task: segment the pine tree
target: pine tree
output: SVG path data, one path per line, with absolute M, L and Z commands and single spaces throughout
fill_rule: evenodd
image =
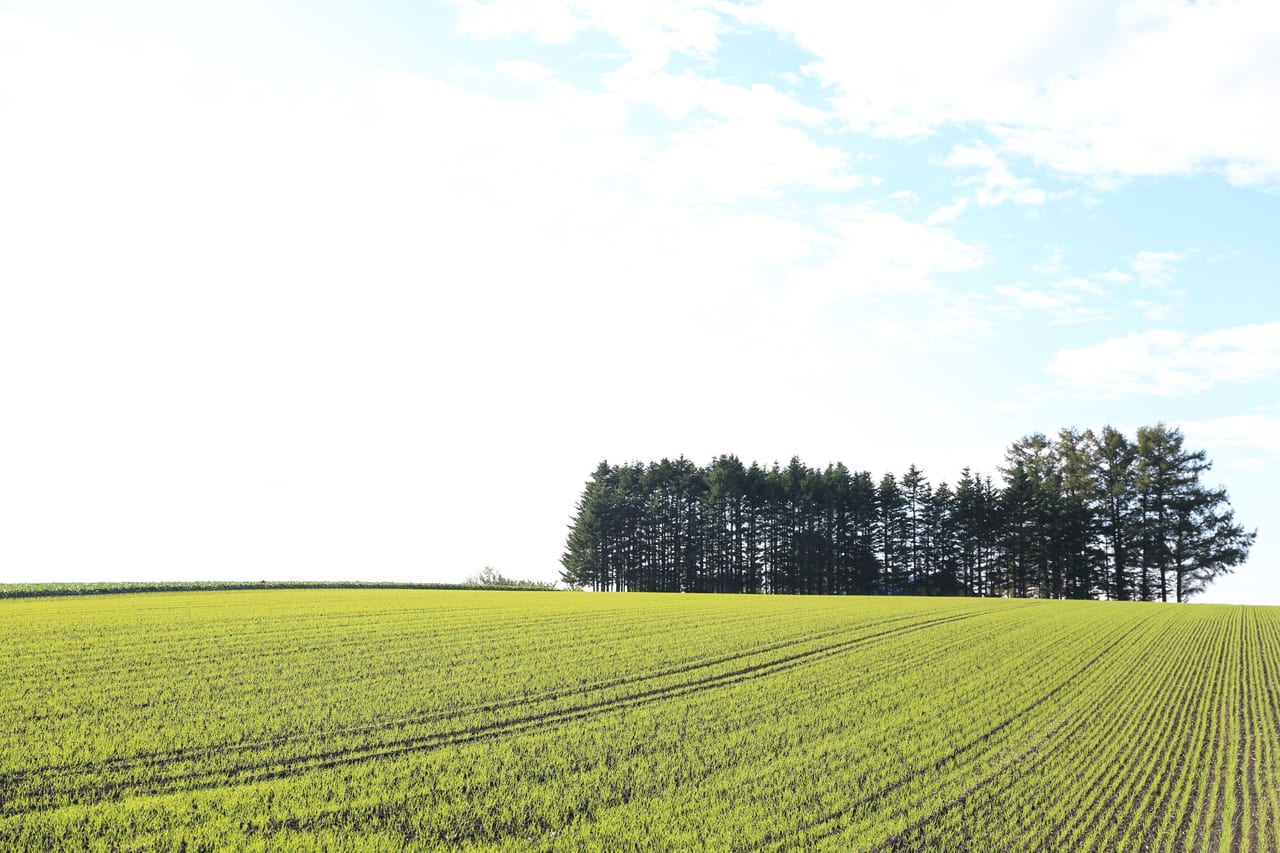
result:
M 922 471 L 912 464 L 901 480 L 901 492 L 905 499 L 904 534 L 904 550 L 906 554 L 905 573 L 910 584 L 915 585 L 921 583 L 926 575 L 923 518 L 930 496 L 930 485 Z
M 711 589 L 717 592 L 743 592 L 750 587 L 747 577 L 747 489 L 746 470 L 737 456 L 719 456 L 712 463 L 705 473 L 704 517 L 705 527 L 704 566 Z
M 924 511 L 926 541 L 924 566 L 925 580 L 922 589 L 930 594 L 955 595 L 968 593 L 967 589 L 961 582 L 959 576 L 959 543 L 954 494 L 945 480 L 933 489 Z
M 1142 551 L 1140 585 L 1143 600 L 1153 600 L 1158 594 L 1161 601 L 1168 601 L 1171 594 L 1179 602 L 1203 588 L 1204 584 L 1244 561 L 1256 535 L 1235 524 L 1224 489 L 1205 487 L 1200 477 L 1211 468 L 1206 452 L 1186 450 L 1182 431 L 1162 424 L 1139 428 L 1137 435 L 1136 489 L 1141 509 L 1139 528 Z
M 1136 592 L 1130 560 L 1135 545 L 1137 505 L 1135 482 L 1136 448 L 1121 432 L 1107 424 L 1092 442 L 1096 488 L 1100 505 L 1099 524 L 1107 564 L 1106 595 L 1113 600 L 1130 600 Z
M 1007 449 L 1003 488 L 965 468 L 954 491 L 943 481 L 934 490 L 921 470 L 912 464 L 900 482 L 890 472 L 876 484 L 869 472 L 852 473 L 841 463 L 811 469 L 794 456 L 785 468 L 745 467 L 736 456 L 720 456 L 704 469 L 685 459 L 618 465 L 601 462 L 583 488 L 567 537 L 561 579 L 567 584 L 599 590 L 713 592 L 959 594 L 1184 601 L 1245 560 L 1256 537 L 1235 522 L 1225 489 L 1200 482 L 1211 466 L 1204 451 L 1187 450 L 1181 431 L 1159 424 L 1139 429 L 1135 442 L 1108 426 L 1098 433 L 1061 430 L 1055 442 L 1038 433 L 1022 438 Z
M 565 553 L 562 559 L 563 569 L 561 579 L 570 586 L 585 586 L 597 591 L 609 588 L 612 540 L 610 527 L 614 494 L 614 470 L 606 461 L 602 461 L 585 486 L 572 523 Z
M 955 535 L 957 568 L 959 580 L 969 595 L 982 595 L 984 587 L 980 567 L 980 558 L 983 530 L 981 500 L 981 482 L 967 466 L 958 480 L 953 503 L 953 514 Z
M 854 538 L 853 577 L 850 591 L 860 594 L 866 594 L 883 591 L 880 585 L 882 566 L 875 556 L 877 520 L 877 491 L 871 472 L 863 471 L 853 475 L 849 490 L 851 522 Z
M 1062 500 L 1059 521 L 1062 537 L 1064 585 L 1063 594 L 1071 599 L 1089 599 L 1106 586 L 1105 551 L 1100 546 L 1102 507 L 1093 451 L 1096 440 L 1091 431 L 1079 432 L 1065 428 L 1060 433 L 1054 450 L 1061 475 Z
M 906 499 L 893 473 L 885 473 L 877 487 L 877 522 L 875 530 L 875 540 L 882 569 L 881 583 L 882 591 L 888 594 L 898 594 L 904 591 L 908 568 L 904 550 L 906 505 Z
M 1037 433 L 1020 439 L 1006 451 L 1006 465 L 1001 470 L 1006 480 L 1002 501 L 1006 526 L 1004 557 L 1008 593 L 1016 596 L 1061 597 L 1061 557 L 1057 521 L 1060 508 L 1060 476 L 1051 443 L 1044 434 Z

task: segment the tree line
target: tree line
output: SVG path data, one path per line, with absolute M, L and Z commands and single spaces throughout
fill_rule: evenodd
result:
M 745 465 L 737 457 L 723 454 L 704 467 L 683 458 L 615 465 L 602 461 L 585 485 L 570 527 L 560 578 L 570 586 L 619 591 L 828 594 L 918 594 L 1166 601 L 1184 601 L 1245 560 L 1257 535 L 1236 523 L 1226 490 L 1201 480 L 1211 467 L 1205 452 L 1188 450 L 1180 430 L 1161 424 L 1139 428 L 1132 439 L 1108 425 L 1098 432 L 1063 429 L 1054 440 L 1041 433 L 1024 437 L 1008 447 L 998 483 L 965 467 L 954 484 L 932 483 L 915 464 L 899 477 L 889 472 L 879 479 L 838 462 L 818 470 L 793 457 L 786 466 Z

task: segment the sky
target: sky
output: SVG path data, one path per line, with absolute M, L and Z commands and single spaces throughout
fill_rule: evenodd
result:
M 195 579 L 459 580 L 489 565 L 512 577 L 554 580 L 576 500 L 596 464 L 671 457 L 844 464 L 879 475 L 918 464 L 935 485 L 968 467 L 994 475 L 1010 442 L 1034 432 L 1170 423 L 1215 463 L 1207 481 L 1227 486 L 1238 521 L 1259 534 L 1251 559 L 1200 600 L 1280 604 L 1280 240 L 1280 5 L 1273 2 L 1021 2 L 838 4 L 808 0 L 509 0 L 171 3 L 0 0 L 0 581 Z

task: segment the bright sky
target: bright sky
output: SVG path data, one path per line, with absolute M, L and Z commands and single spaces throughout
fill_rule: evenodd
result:
M 1243 524 L 1260 529 L 1253 559 L 1203 600 L 1280 604 L 1280 273 L 1280 3 L 1258 2 L 832 3 L 813 0 L 558 0 L 152 3 L 0 0 L 0 581 L 227 578 L 456 580 L 489 564 L 511 576 L 554 579 L 576 497 L 597 462 L 719 455 L 900 472 L 916 462 L 936 485 L 968 466 L 993 474 L 1007 444 L 1028 432 L 1169 422 L 1209 454 Z

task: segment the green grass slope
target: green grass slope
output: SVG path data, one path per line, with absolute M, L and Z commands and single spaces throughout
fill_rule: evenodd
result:
M 1280 609 L 948 599 L 565 594 L 540 596 L 478 591 L 294 588 L 0 600 L 0 849 L 453 849 L 1208 850 L 1280 850 Z

